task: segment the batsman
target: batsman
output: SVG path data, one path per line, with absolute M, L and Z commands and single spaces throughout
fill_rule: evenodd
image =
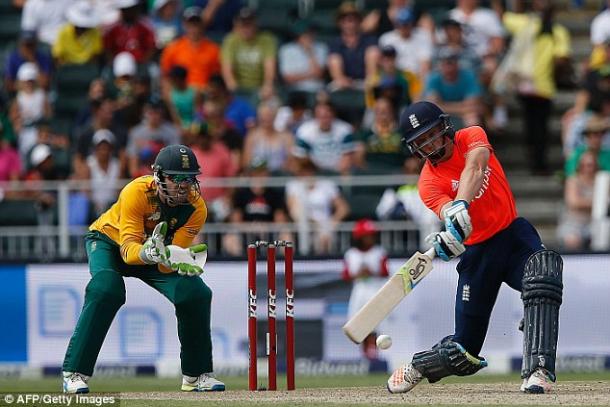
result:
M 68 393 L 89 393 L 88 381 L 93 373 L 95 363 L 106 335 L 118 310 L 125 302 L 126 294 L 124 277 L 135 277 L 158 291 L 174 304 L 181 347 L 182 391 L 224 391 L 225 385 L 214 377 L 213 372 L 210 321 L 212 292 L 199 276 L 207 258 L 207 248 L 205 244 L 190 246 L 206 220 L 207 211 L 196 176 L 200 173 L 196 158 L 191 149 L 183 145 L 170 145 L 159 151 L 153 166 L 153 175 L 136 178 L 123 188 L 116 203 L 90 226 L 85 242 L 91 279 L 86 288 L 84 305 L 67 349 L 63 365 L 63 392 Z
M 404 142 L 412 153 L 426 160 L 419 179 L 419 192 L 424 203 L 444 221 L 444 230 L 430 235 L 427 239 L 444 262 L 458 257 L 457 271 L 459 276 L 455 301 L 455 332 L 441 340 L 430 349 L 415 354 L 411 362 L 396 369 L 386 383 L 391 394 L 409 392 L 425 377 L 431 384 L 451 375 L 470 376 L 488 365 L 480 353 L 485 339 L 492 310 L 502 283 L 520 292 L 524 305 L 522 382 L 521 391 L 528 393 L 548 393 L 556 379 L 555 372 L 556 351 L 558 336 L 559 310 L 562 300 L 562 260 L 558 253 L 545 248 L 536 230 L 526 219 L 518 217 L 513 196 L 505 175 L 484 130 L 476 125 L 456 131 L 451 126 L 449 116 L 433 103 L 423 101 L 412 104 L 401 113 L 400 126 Z

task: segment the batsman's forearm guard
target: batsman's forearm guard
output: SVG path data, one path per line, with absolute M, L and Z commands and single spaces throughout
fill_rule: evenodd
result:
M 534 370 L 540 367 L 546 369 L 555 381 L 555 366 L 559 324 L 559 309 L 562 302 L 562 293 L 563 289 L 562 278 L 563 263 L 559 254 L 550 250 L 541 250 L 530 256 L 525 265 L 522 292 L 521 296 L 524 304 L 524 348 L 522 370 L 522 378 L 529 377 Z

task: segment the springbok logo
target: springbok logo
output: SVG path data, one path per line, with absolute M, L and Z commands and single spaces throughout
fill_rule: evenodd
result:
M 410 122 L 412 127 L 415 128 L 419 127 L 420 125 L 420 124 L 417 117 L 416 118 L 415 114 L 411 114 L 409 117 Z

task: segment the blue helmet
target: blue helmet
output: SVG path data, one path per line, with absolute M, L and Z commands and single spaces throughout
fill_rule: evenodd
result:
M 454 130 L 449 119 L 449 115 L 445 113 L 435 104 L 427 101 L 420 101 L 407 106 L 401 113 L 399 123 L 399 129 L 403 137 L 402 141 L 413 154 L 425 159 L 429 159 L 433 164 L 444 155 L 444 150 L 448 143 L 453 142 Z M 432 152 L 426 153 L 421 148 L 432 143 L 440 137 L 447 137 L 449 140 Z M 438 133 L 419 143 L 417 141 L 423 134 L 439 125 L 443 125 Z

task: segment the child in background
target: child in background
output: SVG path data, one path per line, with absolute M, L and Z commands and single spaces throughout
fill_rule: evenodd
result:
M 171 87 L 168 104 L 171 112 L 173 121 L 183 129 L 189 128 L 193 122 L 195 105 L 199 103 L 196 90 L 192 87 L 187 85 L 186 79 L 188 72 L 184 67 L 175 64 L 170 71 L 169 76 Z
M 389 275 L 387 254 L 384 248 L 377 244 L 377 229 L 374 223 L 368 219 L 362 219 L 356 222 L 352 231 L 353 245 L 344 255 L 344 268 L 342 276 L 344 280 L 354 282 L 348 305 L 348 319 L 354 316 L 377 292 L 385 283 Z M 372 332 L 362 343 L 364 356 L 371 361 L 377 359 L 376 340 L 377 332 Z
M 17 83 L 18 91 L 12 109 L 11 115 L 13 127 L 18 134 L 18 148 L 23 158 L 37 142 L 37 132 L 34 124 L 39 120 L 45 117 L 49 117 L 51 110 L 47 94 L 39 85 L 39 71 L 36 63 L 26 62 L 20 66 L 17 75 L 18 85 Z

